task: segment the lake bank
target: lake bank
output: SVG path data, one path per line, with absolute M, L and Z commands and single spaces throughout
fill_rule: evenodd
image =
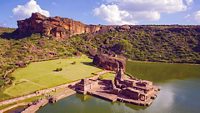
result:
M 149 63 L 151 64 L 143 63 L 131 62 L 131 65 L 128 64 L 130 63 L 127 63 L 130 74 L 131 73 L 135 76 L 139 78 L 148 79 L 146 80 L 151 80 L 157 84 L 163 84 L 168 83 L 174 80 L 184 80 L 182 81 L 189 79 L 187 78 L 192 79 L 199 78 L 200 74 L 199 67 L 195 65 L 187 65 L 183 64 L 177 65 L 170 64 L 156 63 L 155 64 Z M 106 78 L 110 78 L 107 76 L 106 74 Z M 181 67 L 181 68 L 179 67 L 180 65 Z M 147 76 L 142 76 L 145 75 Z M 163 90 L 162 88 L 161 90 Z M 167 93 L 166 91 L 165 93 Z M 167 96 L 166 94 L 165 96 Z
M 77 83 L 81 81 L 79 80 L 74 82 L 73 82 L 66 84 L 65 84 L 58 86 L 42 90 L 35 92 L 35 93 L 20 97 L 11 99 L 10 100 L 6 100 L 1 102 L 0 103 L 1 106 L 11 104 L 16 102 L 25 100 L 26 99 L 42 95 L 52 95 L 52 97 L 56 98 L 56 102 L 57 101 L 61 99 L 69 96 L 76 93 L 76 92 L 68 88 L 70 86 L 72 86 Z M 37 101 L 36 104 L 33 104 L 31 105 L 22 112 L 27 113 L 34 111 L 34 112 L 36 111 L 42 106 L 43 106 L 50 102 L 49 101 L 47 97 L 43 97 L 43 100 L 42 98 Z M 88 78 L 97 78 L 102 75 L 111 72 L 104 70 L 106 71 L 102 71 L 98 73 L 97 74 L 97 75 L 90 77 Z M 14 107 L 9 107 L 7 108 L 6 108 L 2 110 L 0 110 L 0 112 L 2 111 L 6 111 L 13 108 Z M 15 107 L 17 107 L 16 105 Z M 62 91 L 59 91 L 60 90 Z M 52 93 L 54 94 L 51 94 Z M 19 104 L 20 106 L 20 103 Z
M 62 113 L 100 113 L 103 111 L 106 113 L 163 113 L 175 113 L 179 112 L 184 113 L 199 113 L 200 102 L 195 101 L 200 99 L 199 95 L 200 87 L 200 70 L 199 66 L 195 65 L 188 65 L 182 64 L 176 65 L 172 64 L 154 63 L 141 63 L 130 62 L 133 64 L 127 64 L 128 72 L 137 77 L 144 79 L 151 80 L 157 84 L 162 90 L 158 93 L 158 96 L 150 107 L 143 107 L 135 106 L 130 104 L 126 104 L 118 102 L 113 103 L 109 102 L 90 96 L 86 95 L 86 96 L 76 94 L 69 97 L 61 100 L 54 104 L 49 104 L 41 108 L 37 113 L 53 113 L 57 112 Z M 106 78 L 110 78 L 107 76 L 106 74 Z
M 164 83 L 160 84 L 161 90 L 158 95 L 157 99 L 153 102 L 151 106 L 147 107 L 143 107 L 117 102 L 114 103 L 103 100 L 92 96 L 86 95 L 87 96 L 76 94 L 71 96 L 67 98 L 65 98 L 53 104 L 48 104 L 40 109 L 37 113 L 58 113 L 56 112 L 63 113 L 102 113 L 102 111 L 105 113 L 199 113 L 199 108 L 200 104 L 196 100 L 200 99 L 199 94 L 198 96 L 200 89 L 199 90 L 200 83 L 200 79 L 197 80 L 193 79 L 190 79 L 186 80 L 176 80 L 168 81 L 168 83 Z
M 129 59 L 126 61 L 134 62 L 147 63 L 156 63 L 169 64 L 178 64 L 191 65 L 200 65 L 200 63 L 191 63 L 181 62 L 183 63 L 179 62 L 181 63 L 171 62 L 162 62 L 154 61 L 156 62 L 152 61 L 147 61 L 133 60 Z

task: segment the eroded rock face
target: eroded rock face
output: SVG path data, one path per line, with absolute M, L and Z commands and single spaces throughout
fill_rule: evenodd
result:
M 125 70 L 126 63 L 126 59 L 116 57 L 110 56 L 106 54 L 99 54 L 95 55 L 93 59 L 93 63 L 99 67 L 100 67 L 107 70 L 118 71 L 119 67 L 124 70 Z
M 65 39 L 77 34 L 88 33 L 92 33 L 96 32 L 100 30 L 100 26 L 98 25 L 86 25 L 78 21 L 75 21 L 71 19 L 58 17 L 47 17 L 38 13 L 33 13 L 31 17 L 27 19 L 23 20 L 17 21 L 18 27 L 17 31 L 19 35 L 25 36 L 34 33 L 39 33 L 42 35 L 50 37 L 53 37 L 57 39 Z

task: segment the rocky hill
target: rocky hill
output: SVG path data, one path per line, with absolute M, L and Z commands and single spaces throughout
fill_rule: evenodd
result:
M 0 28 L 0 87 L 4 87 L 8 84 L 11 84 L 13 78 L 9 74 L 18 67 L 22 67 L 31 62 L 54 59 L 61 58 L 83 54 L 89 54 L 94 53 L 97 51 L 111 55 L 116 54 L 119 56 L 125 56 L 125 57 L 133 60 L 148 61 L 159 62 L 182 63 L 196 63 L 200 64 L 200 26 L 195 26 L 189 25 L 185 26 L 177 25 L 125 25 L 121 26 L 89 25 L 84 24 L 80 22 L 65 18 L 57 17 L 46 17 L 38 13 L 34 13 L 29 19 L 18 21 L 18 29 Z M 25 38 L 15 38 L 19 35 Z
M 115 54 L 122 55 L 130 59 L 137 60 L 148 61 L 159 62 L 182 63 L 200 63 L 200 26 L 184 25 L 186 26 L 180 25 L 138 25 L 134 26 L 130 25 L 126 25 L 122 26 L 103 26 L 97 33 L 89 34 L 84 34 L 71 39 L 69 40 L 75 40 L 74 45 L 76 45 L 80 51 L 87 51 L 86 45 L 95 48 L 104 53 L 111 54 Z
M 78 21 L 75 21 L 71 19 L 58 17 L 59 16 L 53 17 L 46 17 L 43 15 L 39 13 L 33 13 L 31 17 L 27 19 L 17 21 L 18 26 L 17 33 L 18 35 L 23 36 L 29 36 L 34 33 L 39 33 L 44 36 L 52 37 L 58 39 L 65 39 L 70 37 L 71 36 L 84 33 L 92 33 L 100 30 L 100 26 L 96 25 L 87 25 L 82 23 Z

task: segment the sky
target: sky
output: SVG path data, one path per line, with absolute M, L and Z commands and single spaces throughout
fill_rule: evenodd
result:
M 21 20 L 30 17 L 33 12 L 38 12 L 46 16 L 59 16 L 69 18 L 80 21 L 87 24 L 93 24 L 116 25 L 123 25 L 128 24 L 135 25 L 158 24 L 165 24 L 169 25 L 173 24 L 190 25 L 200 25 L 200 0 L 0 0 L 0 26 L 7 27 L 12 27 L 17 28 L 17 20 Z

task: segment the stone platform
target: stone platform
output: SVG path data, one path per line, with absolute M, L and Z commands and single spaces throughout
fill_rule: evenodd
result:
M 117 101 L 118 98 L 117 95 L 107 93 L 103 92 L 94 91 L 92 92 L 93 91 L 87 93 L 93 96 L 98 97 L 99 97 L 99 98 L 113 102 Z
M 75 85 L 75 89 L 78 93 L 87 94 L 106 100 L 113 102 L 118 101 L 126 103 L 128 103 L 141 106 L 148 106 L 152 104 L 153 100 L 157 97 L 157 93 L 159 90 L 160 89 L 156 86 L 154 86 L 152 82 L 145 80 L 135 79 L 129 78 L 131 77 L 126 76 L 121 72 L 123 71 L 119 71 L 116 75 L 115 80 L 101 80 L 97 78 L 98 79 L 86 79 L 80 80 L 82 81 Z

